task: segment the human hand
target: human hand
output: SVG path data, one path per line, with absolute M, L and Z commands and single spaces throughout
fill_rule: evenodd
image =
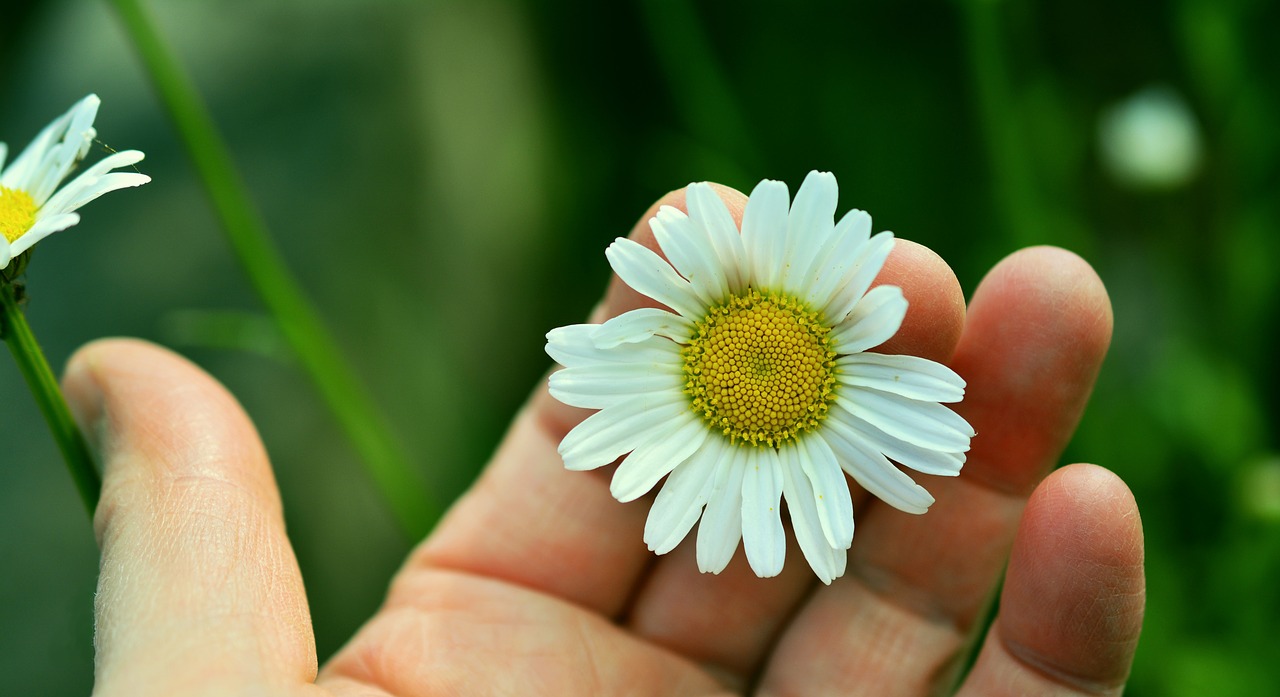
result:
M 858 526 L 846 577 L 822 587 L 804 564 L 790 563 L 776 579 L 756 579 L 740 553 L 720 576 L 698 575 L 691 539 L 664 557 L 653 557 L 641 542 L 647 504 L 618 504 L 609 495 L 607 474 L 567 472 L 555 445 L 587 413 L 558 404 L 539 386 L 486 471 L 396 575 L 384 606 L 319 673 L 303 586 L 287 537 L 269 464 L 250 422 L 226 391 L 184 360 L 143 343 L 117 340 L 92 344 L 74 357 L 64 382 L 75 411 L 95 440 L 104 466 L 104 489 L 95 524 L 103 551 L 97 606 L 97 692 L 102 695 L 301 694 L 318 695 L 605 694 L 927 694 L 947 689 L 1013 544 L 998 617 L 961 695 L 1113 694 L 1123 687 L 1141 626 L 1143 588 L 1141 528 L 1133 498 L 1120 480 L 1101 468 L 1076 464 L 1046 476 L 1074 429 L 1110 339 L 1111 314 L 1105 291 L 1088 265 L 1066 251 L 1026 249 L 1001 262 L 980 286 L 966 315 L 958 284 L 945 263 L 923 247 L 900 241 L 878 280 L 901 286 L 912 306 L 898 335 L 878 350 L 946 361 L 969 382 L 959 410 L 979 434 L 959 479 L 917 476 L 938 500 L 927 515 L 912 517 L 855 492 Z M 640 306 L 644 299 L 615 280 L 594 321 Z M 740 215 L 745 197 L 722 189 L 731 210 Z M 653 247 L 646 222 L 632 236 Z M 683 207 L 679 191 L 660 202 Z

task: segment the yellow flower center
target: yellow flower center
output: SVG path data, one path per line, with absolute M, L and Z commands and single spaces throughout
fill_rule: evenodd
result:
M 685 391 L 691 397 L 693 410 L 733 442 L 777 447 L 816 427 L 825 416 L 834 397 L 836 353 L 830 345 L 829 330 L 816 313 L 789 295 L 750 290 L 710 309 L 703 321 L 697 322 L 690 342 L 683 350 Z
M 30 195 L 24 191 L 0 186 L 0 231 L 10 243 L 14 242 L 24 234 L 34 225 L 36 212 L 38 208 Z

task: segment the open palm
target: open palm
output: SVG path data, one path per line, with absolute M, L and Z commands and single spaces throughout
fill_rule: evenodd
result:
M 1077 423 L 1109 341 L 1112 317 L 1104 288 L 1087 264 L 1065 251 L 1047 248 L 1024 250 L 999 263 L 979 287 L 967 311 L 951 270 L 926 248 L 900 241 L 878 281 L 901 286 L 912 305 L 901 332 L 878 350 L 946 361 L 970 383 L 959 410 L 979 433 L 960 478 L 918 477 L 938 501 L 924 517 L 903 514 L 855 490 L 856 533 L 847 576 L 826 587 L 816 582 L 793 542 L 781 576 L 756 579 L 740 553 L 721 575 L 700 575 L 690 543 L 661 558 L 648 553 L 641 540 L 648 503 L 617 504 L 609 495 L 607 473 L 566 472 L 556 452 L 557 442 L 587 413 L 557 404 L 540 385 L 481 478 L 411 556 L 393 581 L 385 605 L 319 672 L 303 585 L 285 530 L 272 471 L 252 425 L 227 392 L 188 362 L 148 344 L 118 339 L 89 345 L 74 357 L 64 381 L 74 409 L 97 442 L 106 475 L 96 525 L 103 551 L 97 608 L 97 693 L 103 695 L 710 695 L 923 695 L 949 690 L 998 581 L 1008 565 L 998 616 L 961 695 L 1113 694 L 1122 690 L 1140 630 L 1143 605 L 1141 528 L 1133 498 L 1120 480 L 1101 468 L 1078 464 L 1048 474 Z M 638 306 L 645 300 L 615 280 L 595 321 Z M 739 217 L 745 197 L 726 188 L 721 194 Z M 643 221 L 631 236 L 654 247 Z M 659 203 L 684 207 L 676 191 Z

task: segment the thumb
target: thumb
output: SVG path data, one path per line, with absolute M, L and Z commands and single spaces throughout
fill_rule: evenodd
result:
M 96 694 L 161 695 L 239 694 L 247 688 L 288 687 L 311 681 L 317 671 L 314 643 L 301 575 L 285 532 L 279 496 L 264 449 L 248 417 L 225 389 L 189 362 L 155 346 L 132 340 L 105 340 L 83 347 L 71 360 L 63 383 L 70 405 L 94 445 L 104 469 L 103 491 L 94 523 L 102 554 L 96 604 Z

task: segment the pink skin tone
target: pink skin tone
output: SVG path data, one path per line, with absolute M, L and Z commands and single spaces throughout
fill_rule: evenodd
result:
M 103 498 L 95 523 L 103 554 L 97 609 L 97 690 L 100 695 L 461 695 L 466 694 L 631 695 L 924 695 L 948 688 L 1001 572 L 1008 565 L 1000 613 L 961 695 L 1118 695 L 1129 671 L 1142 620 L 1144 589 L 1141 522 L 1133 498 L 1120 478 L 1094 465 L 1072 465 L 1049 474 L 1079 419 L 1110 339 L 1111 311 L 1103 285 L 1086 263 L 1066 251 L 1037 247 L 1012 254 L 987 274 L 967 310 L 956 277 L 941 259 L 920 245 L 900 240 L 879 279 L 902 287 L 912 306 L 900 334 L 878 350 L 946 361 L 970 383 L 960 411 L 979 432 L 960 478 L 916 477 L 938 500 L 924 517 L 901 513 L 855 489 L 857 528 L 848 575 L 825 588 L 814 579 L 793 541 L 782 576 L 761 580 L 752 575 L 741 552 L 719 576 L 697 574 L 691 537 L 664 558 L 649 554 L 640 538 L 650 501 L 619 504 L 608 495 L 608 474 L 566 472 L 554 450 L 561 436 L 587 413 L 555 403 L 540 383 L 482 476 L 394 577 L 385 604 L 328 664 L 318 669 L 303 583 L 285 531 L 273 473 L 253 426 L 226 390 L 182 358 L 135 340 L 104 340 L 85 347 L 71 360 L 64 382 L 76 413 L 95 442 L 105 466 Z M 593 322 L 646 304 L 615 278 Z M 746 197 L 723 187 L 719 191 L 738 218 Z M 653 247 L 647 222 L 657 204 L 633 230 L 632 237 Z M 672 192 L 659 203 L 683 208 L 683 192 Z

